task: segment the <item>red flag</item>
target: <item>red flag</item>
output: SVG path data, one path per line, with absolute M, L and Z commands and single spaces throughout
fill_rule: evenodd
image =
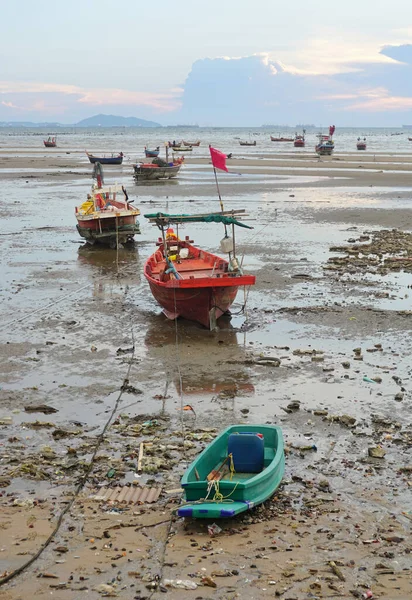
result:
M 210 153 L 211 155 L 212 163 L 214 167 L 224 171 L 228 172 L 228 170 L 226 166 L 226 155 L 220 151 L 215 149 L 210 146 L 209 147 Z

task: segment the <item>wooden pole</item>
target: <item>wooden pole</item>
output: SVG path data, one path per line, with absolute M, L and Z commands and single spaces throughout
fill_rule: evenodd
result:
M 214 171 L 216 185 L 219 199 L 220 203 L 221 210 L 222 214 L 224 212 L 224 208 L 223 203 L 220 192 L 220 190 L 218 182 L 216 169 L 217 168 L 213 167 Z M 227 227 L 225 223 L 224 227 L 225 231 L 225 236 L 227 236 Z
M 143 451 L 144 447 L 144 443 L 142 441 L 140 444 L 139 451 L 137 467 L 138 472 L 140 472 L 142 469 Z

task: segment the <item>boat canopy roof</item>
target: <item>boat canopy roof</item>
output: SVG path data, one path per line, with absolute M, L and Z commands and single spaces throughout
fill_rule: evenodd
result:
M 244 209 L 243 210 L 227 211 L 223 212 L 194 215 L 181 214 L 177 215 L 172 215 L 160 212 L 151 214 L 146 214 L 143 216 L 159 226 L 165 225 L 169 223 L 176 223 L 194 222 L 221 223 L 227 225 L 234 224 L 246 228 L 252 229 L 254 228 L 239 221 L 240 216 L 239 213 L 245 213 Z

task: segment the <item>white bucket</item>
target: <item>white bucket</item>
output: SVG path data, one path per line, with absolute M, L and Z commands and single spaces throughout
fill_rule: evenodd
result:
M 226 236 L 220 241 L 220 245 L 222 252 L 227 253 L 229 253 L 233 251 L 233 239 L 230 237 Z

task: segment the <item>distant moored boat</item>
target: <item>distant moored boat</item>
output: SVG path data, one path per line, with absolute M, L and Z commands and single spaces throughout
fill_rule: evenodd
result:
M 56 147 L 57 145 L 56 137 L 54 136 L 49 136 L 48 139 L 43 142 L 45 147 L 49 148 Z

